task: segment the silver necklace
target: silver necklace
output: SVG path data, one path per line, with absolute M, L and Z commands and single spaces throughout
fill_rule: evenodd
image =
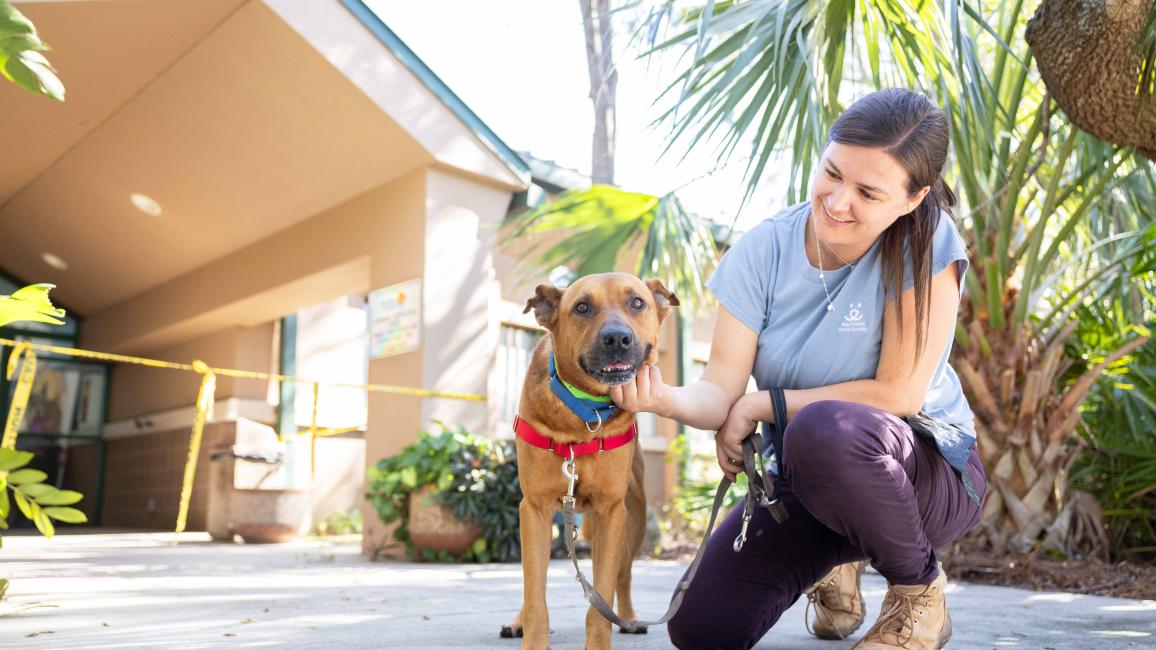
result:
M 833 304 L 825 278 L 825 273 L 821 253 L 822 247 L 817 234 L 817 230 L 812 223 L 813 229 L 813 235 L 816 241 L 816 251 L 819 268 L 819 277 L 823 287 L 827 302 L 827 311 L 833 311 Z M 832 253 L 841 261 L 853 271 L 855 267 L 854 264 L 845 260 L 832 249 Z
M 855 263 L 847 261 L 838 254 L 834 249 L 830 249 L 829 253 L 830 252 L 844 265 L 848 267 L 853 271 L 855 267 Z M 820 244 L 816 234 L 817 248 Z

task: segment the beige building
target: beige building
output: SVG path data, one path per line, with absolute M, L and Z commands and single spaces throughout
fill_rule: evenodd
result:
M 59 104 L 0 83 L 0 267 L 10 286 L 31 282 L 55 283 L 54 298 L 76 318 L 68 329 L 0 331 L 0 336 L 72 343 L 85 349 L 187 363 L 196 358 L 218 367 L 289 373 L 329 381 L 399 385 L 487 396 L 483 403 L 320 388 L 318 423 L 330 427 L 365 425 L 364 430 L 324 439 L 317 446 L 314 515 L 361 506 L 364 466 L 407 445 L 435 419 L 506 437 L 525 352 L 538 334 L 521 310 L 530 290 L 512 279 L 510 252 L 499 250 L 497 230 L 514 201 L 524 201 L 532 182 L 531 166 L 488 128 L 359 0 L 82 0 L 16 2 L 53 48 L 51 58 L 67 88 L 67 101 Z M 21 443 L 53 463 L 60 483 L 91 495 L 82 504 L 100 526 L 172 528 L 199 379 L 195 373 L 119 364 L 96 366 L 58 359 L 56 384 L 43 379 L 39 399 L 56 400 L 65 420 L 22 435 Z M 209 518 L 210 453 L 236 444 L 260 450 L 275 446 L 279 404 L 291 403 L 273 381 L 221 377 L 199 467 L 188 527 L 203 530 Z M 660 460 L 674 427 L 647 423 L 652 497 L 663 499 L 674 474 Z M 263 486 L 308 487 L 308 446 L 292 445 L 288 464 Z M 367 301 L 395 301 L 382 308 L 410 332 L 384 330 L 385 341 L 367 333 Z M 312 420 L 312 389 L 297 385 L 295 411 L 283 409 L 280 428 L 288 433 Z M 370 510 L 365 510 L 367 548 L 378 544 L 385 531 Z M 399 290 L 421 299 L 417 312 L 397 311 Z M 675 352 L 677 326 L 670 324 L 662 344 Z M 667 354 L 665 373 L 678 375 L 678 354 Z M 404 351 L 374 358 L 382 345 Z

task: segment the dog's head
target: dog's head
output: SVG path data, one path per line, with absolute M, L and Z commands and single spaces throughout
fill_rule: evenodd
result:
M 558 371 L 569 381 L 578 382 L 580 373 L 599 385 L 614 386 L 630 381 L 642 365 L 656 363 L 659 327 L 679 301 L 658 279 L 641 280 L 627 273 L 606 273 L 583 277 L 564 290 L 545 283 L 537 286 L 523 313 L 534 310 L 536 321 L 551 332 Z

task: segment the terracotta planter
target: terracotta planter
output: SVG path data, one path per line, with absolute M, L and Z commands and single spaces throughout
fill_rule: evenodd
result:
M 311 491 L 302 489 L 234 489 L 230 505 L 230 515 L 232 522 L 232 531 L 243 538 L 246 543 L 276 543 L 294 540 L 308 532 L 312 521 Z
M 411 540 L 417 549 L 430 549 L 436 551 L 445 551 L 456 556 L 465 552 L 481 535 L 481 529 L 475 524 L 459 521 L 449 510 L 438 504 L 434 498 L 436 491 L 435 486 L 427 486 L 409 496 L 409 508 L 408 527 Z

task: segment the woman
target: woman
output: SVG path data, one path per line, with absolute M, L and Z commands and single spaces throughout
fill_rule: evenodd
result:
M 746 233 L 724 257 L 708 285 L 721 302 L 709 362 L 701 381 L 683 387 L 666 386 L 656 366 L 610 393 L 625 410 L 653 412 L 701 429 L 715 430 L 718 464 L 732 480 L 741 469 L 741 442 L 762 422 L 774 422 L 771 391 L 782 390 L 787 410 L 780 490 L 790 518 L 780 525 L 757 507 L 740 553 L 730 546 L 740 529 L 741 511 L 732 512 L 709 543 L 702 564 L 677 616 L 668 625 L 671 640 L 680 648 L 748 648 L 755 644 L 805 590 L 816 609 L 813 633 L 823 638 L 847 638 L 865 618 L 857 580 L 867 560 L 889 581 L 881 615 L 856 648 L 939 648 L 951 637 L 944 597 L 945 578 L 933 550 L 955 541 L 979 520 L 984 474 L 975 445 L 973 418 L 956 375 L 947 363 L 967 261 L 962 241 L 947 211 L 956 201 L 941 177 L 950 139 L 945 115 L 919 93 L 890 88 L 862 98 L 835 121 L 813 179 L 810 203 L 789 208 Z M 752 374 L 760 391 L 743 394 Z

